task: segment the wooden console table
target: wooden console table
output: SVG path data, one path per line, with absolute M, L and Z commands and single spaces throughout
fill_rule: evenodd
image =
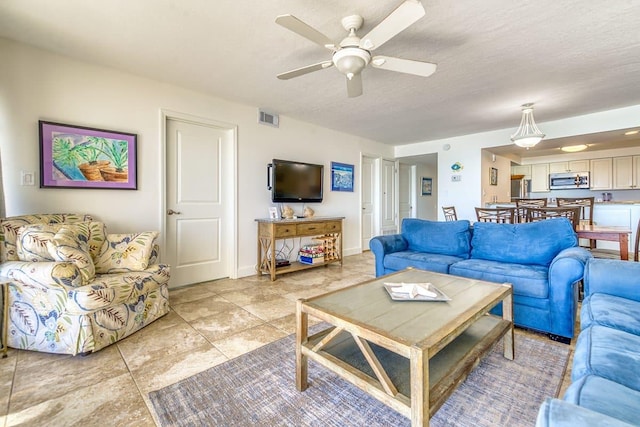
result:
M 288 220 L 256 219 L 258 226 L 257 251 L 257 272 L 259 276 L 265 273 L 270 275 L 272 282 L 280 274 L 312 268 L 338 262 L 342 265 L 342 224 L 344 217 L 312 217 Z M 276 241 L 296 237 L 316 237 L 320 240 L 331 241 L 333 246 L 329 254 L 325 254 L 325 259 L 324 263 L 308 264 L 292 261 L 290 265 L 276 268 Z

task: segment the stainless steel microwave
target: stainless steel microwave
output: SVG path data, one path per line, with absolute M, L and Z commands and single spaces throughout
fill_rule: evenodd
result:
M 551 190 L 558 189 L 586 189 L 590 188 L 589 172 L 572 172 L 570 173 L 553 173 L 549 175 L 549 187 Z

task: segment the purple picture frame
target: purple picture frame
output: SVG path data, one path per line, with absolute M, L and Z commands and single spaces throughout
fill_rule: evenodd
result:
M 40 151 L 40 188 L 124 189 L 129 190 L 137 190 L 137 136 L 136 134 L 44 121 L 39 121 Z

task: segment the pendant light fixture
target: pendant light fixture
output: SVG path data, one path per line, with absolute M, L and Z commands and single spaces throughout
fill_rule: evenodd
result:
M 545 136 L 540 130 L 535 123 L 533 115 L 533 103 L 522 104 L 522 117 L 520 125 L 515 134 L 511 135 L 511 140 L 518 146 L 528 149 L 534 146 L 542 140 Z

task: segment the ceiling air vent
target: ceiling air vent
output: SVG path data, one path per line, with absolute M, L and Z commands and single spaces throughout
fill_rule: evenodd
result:
M 275 127 L 279 127 L 279 116 L 276 114 L 260 109 L 258 111 L 258 121 L 259 123 Z

